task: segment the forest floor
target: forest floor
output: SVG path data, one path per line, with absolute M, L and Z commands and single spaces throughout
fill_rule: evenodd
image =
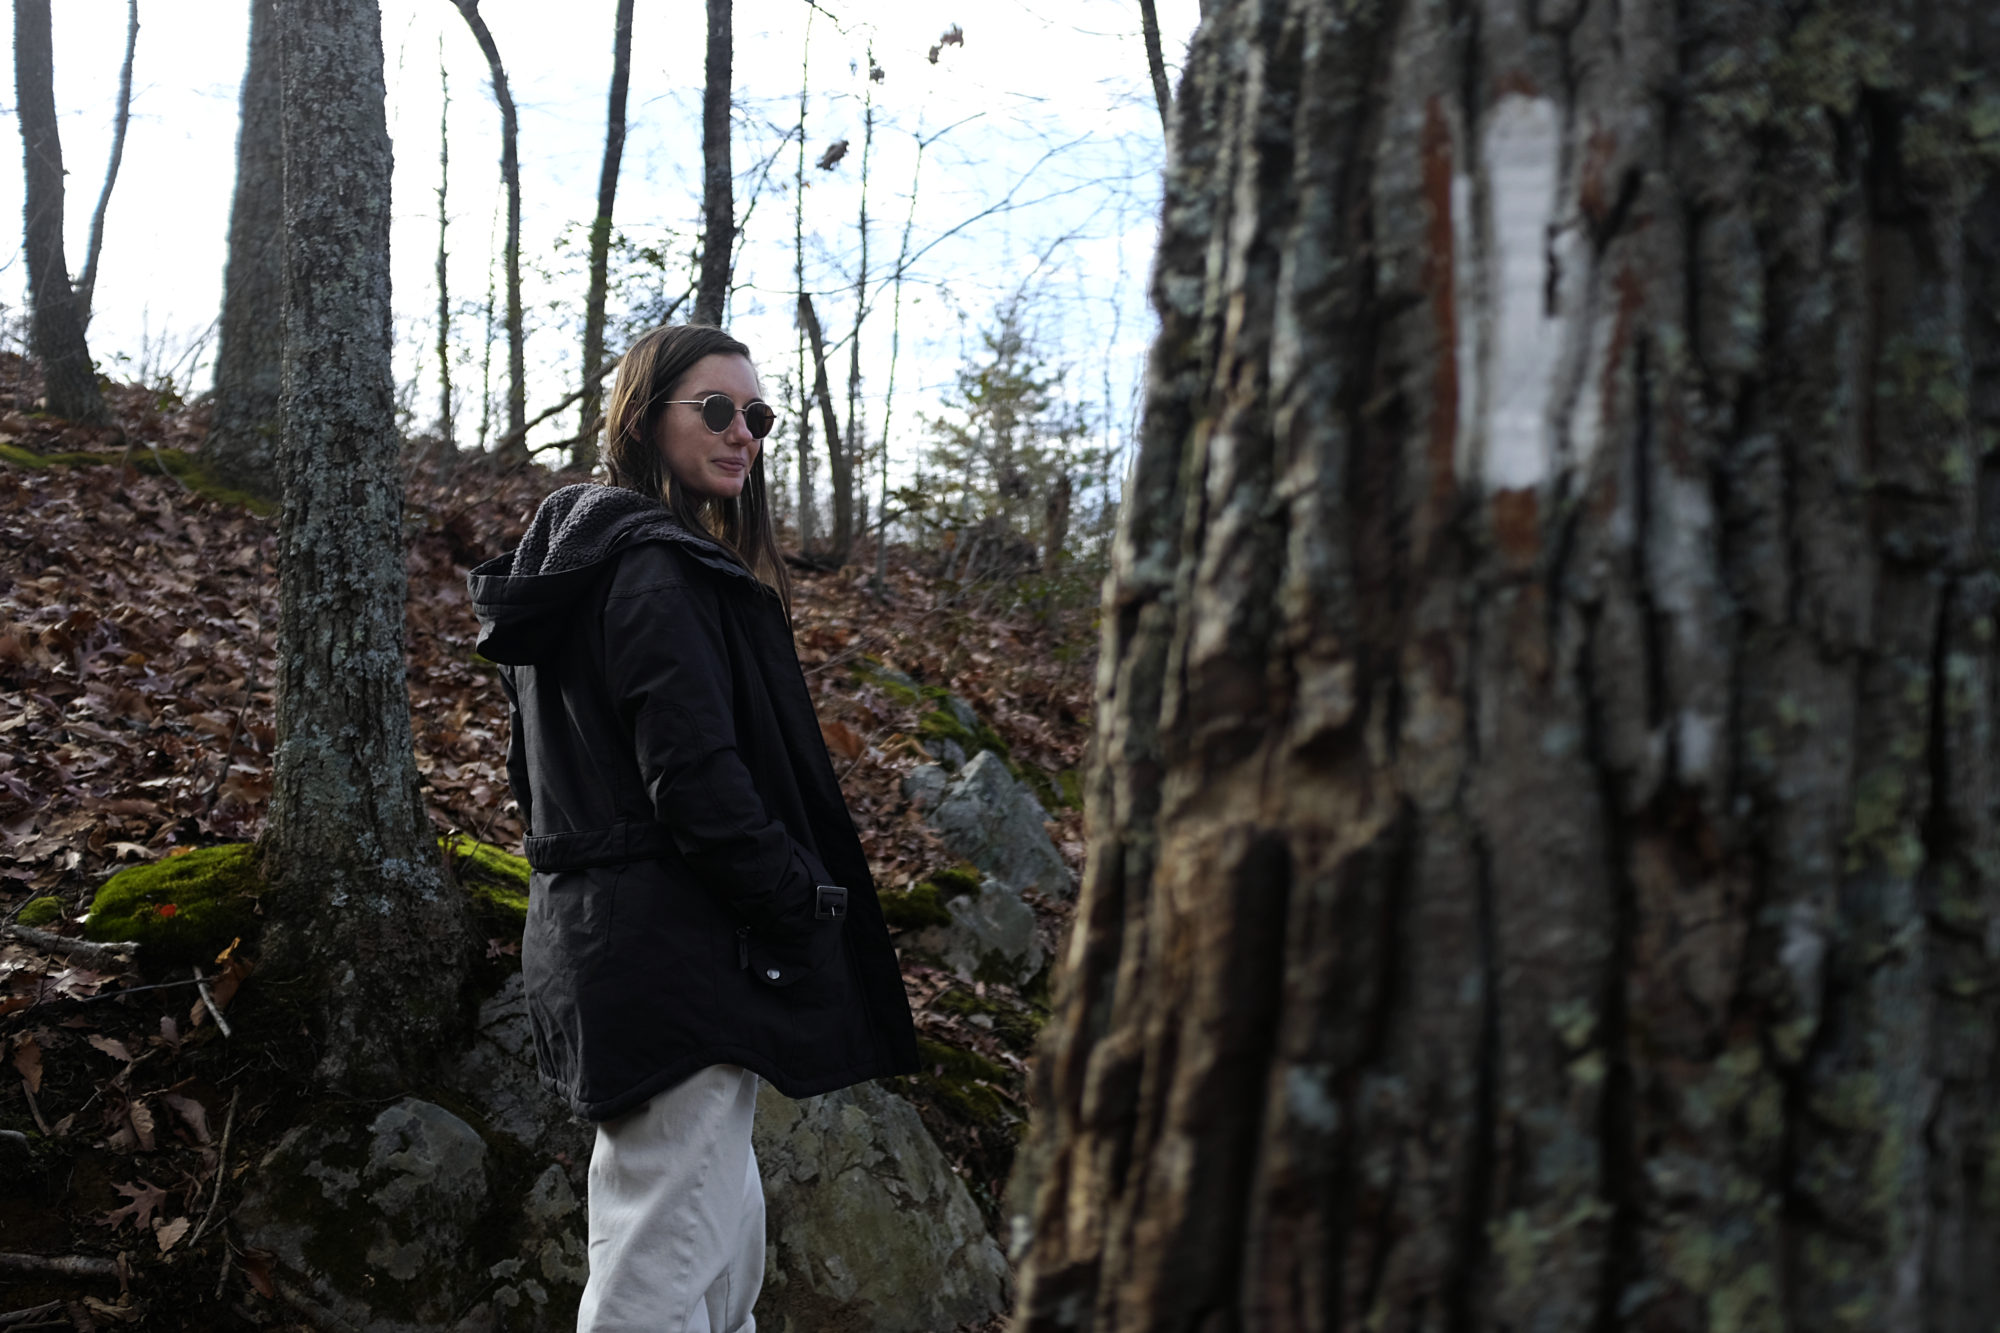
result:
M 89 429 L 32 414 L 33 380 L 17 358 L 0 356 L 0 923 L 43 896 L 61 908 L 44 930 L 73 937 L 99 885 L 117 870 L 192 848 L 257 838 L 270 788 L 277 592 L 275 518 L 210 485 L 191 462 L 206 426 L 201 412 L 132 385 L 112 390 L 115 428 Z M 75 1327 L 273 1327 L 286 1319 L 261 1256 L 238 1247 L 227 1221 L 242 1176 L 314 1095 L 283 1035 L 260 1037 L 252 940 L 213 976 L 212 997 L 233 1023 L 223 1036 L 185 973 L 114 965 L 11 939 L 0 944 L 0 1315 L 52 1301 L 46 1319 Z M 876 664 L 965 698 L 1003 738 L 1015 763 L 1073 792 L 1087 733 L 1096 640 L 1090 590 L 1071 588 L 1065 607 L 1007 605 L 1012 590 L 960 587 L 931 576 L 921 555 L 891 548 L 886 589 L 876 591 L 867 568 L 795 574 L 796 641 L 843 787 L 881 890 L 909 889 L 955 862 L 900 794 L 900 777 L 929 758 L 920 739 L 930 702 L 883 688 Z M 465 571 L 514 543 L 540 497 L 573 478 L 530 466 L 506 473 L 473 461 L 446 475 L 420 460 L 408 480 L 408 665 L 417 760 L 436 827 L 517 850 L 522 830 L 505 781 L 506 706 L 493 669 L 476 658 Z M 1024 1118 L 1026 1061 L 1046 1000 L 905 962 L 906 983 L 933 1069 L 902 1084 L 992 1223 Z M 1082 871 L 1082 812 L 1061 804 L 1049 828 L 1071 869 Z M 8 1272 L 9 1255 L 76 1256 L 70 1274 Z M 1036 901 L 1051 954 L 1066 908 Z M 516 946 L 490 941 L 496 959 Z

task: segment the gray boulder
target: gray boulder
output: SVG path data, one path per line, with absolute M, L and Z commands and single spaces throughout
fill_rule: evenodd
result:
M 988 1319 L 1011 1304 L 1011 1277 L 1004 1255 L 986 1230 L 975 1204 L 908 1102 L 876 1084 L 863 1084 L 802 1102 L 790 1101 L 766 1086 L 760 1094 L 755 1139 L 769 1213 L 766 1283 L 755 1313 L 765 1333 L 924 1333 Z
M 1068 898 L 1076 892 L 1075 882 L 1044 828 L 1048 816 L 1030 791 L 1012 776 L 1003 760 L 993 751 L 983 751 L 966 764 L 925 817 L 950 850 L 1015 892 L 1029 887 L 1053 897 Z
M 294 1128 L 263 1158 L 236 1213 L 236 1223 L 249 1245 L 271 1251 L 287 1284 L 298 1284 L 289 1299 L 371 1333 L 416 1333 L 448 1326 L 483 1294 L 487 1275 L 465 1261 L 467 1245 L 493 1198 L 486 1144 L 470 1125 L 437 1105 L 407 1097 L 366 1120 L 346 1106 Z
M 982 879 L 976 891 L 947 899 L 943 905 L 953 920 L 947 925 L 931 926 L 902 935 L 897 943 L 905 950 L 931 958 L 966 981 L 979 980 L 1021 986 L 1041 970 L 1047 957 L 1037 936 L 1037 917 L 1017 891 L 990 877 Z
M 520 977 L 516 973 L 481 1005 L 479 1039 L 442 1077 L 466 1117 L 411 1097 L 382 1110 L 335 1105 L 288 1132 L 250 1175 L 233 1221 L 245 1245 L 270 1252 L 284 1303 L 320 1328 L 378 1333 L 569 1333 L 587 1273 L 587 1219 L 582 1193 L 594 1130 L 538 1085 Z M 968 1194 L 908 1102 L 870 1083 L 798 1104 L 763 1089 L 755 1138 L 769 1203 L 769 1265 L 757 1318 L 772 1333 L 941 1330 L 992 1315 L 1009 1300 L 1007 1265 Z
M 944 767 L 938 764 L 923 764 L 912 770 L 901 779 L 900 788 L 902 795 L 919 809 L 929 809 L 942 802 L 949 784 L 949 777 Z

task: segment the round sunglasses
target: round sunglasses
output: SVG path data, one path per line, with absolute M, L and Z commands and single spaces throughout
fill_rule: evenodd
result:
M 704 425 L 713 433 L 720 435 L 727 431 L 735 415 L 741 411 L 750 434 L 760 440 L 766 437 L 775 424 L 776 414 L 773 408 L 762 400 L 753 400 L 739 409 L 733 399 L 722 393 L 714 393 L 697 400 L 667 400 L 667 405 L 694 405 L 699 407 Z

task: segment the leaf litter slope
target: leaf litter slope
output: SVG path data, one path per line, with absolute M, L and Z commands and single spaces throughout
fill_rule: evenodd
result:
M 120 867 L 258 834 L 269 795 L 276 621 L 275 520 L 210 494 L 173 460 L 196 455 L 205 413 L 133 385 L 110 390 L 115 426 L 95 430 L 33 415 L 34 372 L 16 357 L 0 356 L 0 920 L 38 899 L 44 931 L 70 938 L 97 887 Z M 0 944 L 0 1148 L 26 1164 L 0 1163 L 0 1252 L 100 1254 L 124 1249 L 150 1273 L 124 1294 L 89 1294 L 102 1318 L 185 1311 L 196 1328 L 211 1308 L 228 1206 L 204 1228 L 219 1169 L 235 1175 L 290 1122 L 298 1072 L 266 1046 L 219 1038 L 210 1014 L 226 1010 L 247 967 L 240 958 L 211 968 L 210 1008 L 182 972 L 170 978 L 12 938 Z M 798 649 L 854 819 L 882 890 L 915 887 L 954 863 L 900 792 L 901 777 L 928 757 L 921 742 L 938 702 L 892 684 L 883 666 L 970 701 L 1024 772 L 1074 773 L 1087 735 L 1094 641 L 1088 608 L 1041 617 L 994 612 L 924 573 L 921 559 L 892 549 L 886 598 L 877 598 L 862 573 L 800 573 L 795 598 Z M 505 779 L 506 710 L 493 668 L 477 659 L 464 571 L 516 541 L 539 497 L 569 479 L 534 467 L 502 475 L 475 465 L 447 478 L 417 462 L 407 493 L 409 687 L 423 792 L 437 828 L 516 848 L 522 831 Z M 1041 1001 L 906 960 L 905 975 L 930 1068 L 904 1086 L 993 1221 L 1020 1124 L 1022 1083 Z M 269 1278 L 252 1255 L 223 1286 L 254 1305 L 267 1304 Z M 1058 808 L 1050 830 L 1074 870 L 1082 860 L 1081 811 Z M 74 1277 L 15 1285 L 0 1306 L 78 1295 Z M 1054 946 L 1066 909 L 1039 901 L 1045 948 Z M 227 1165 L 220 1159 L 227 1120 L 238 1135 Z

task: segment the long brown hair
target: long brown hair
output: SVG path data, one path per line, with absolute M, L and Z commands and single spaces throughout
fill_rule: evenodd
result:
M 679 385 L 696 363 L 713 354 L 750 358 L 749 348 L 720 329 L 698 325 L 668 325 L 639 336 L 622 358 L 607 409 L 605 458 L 611 484 L 662 499 L 678 522 L 694 533 L 714 539 L 736 555 L 747 569 L 778 594 L 790 619 L 790 583 L 776 537 L 765 474 L 765 453 L 761 446 L 740 494 L 727 500 L 695 496 L 675 483 L 658 450 L 658 427 L 666 405 L 680 396 Z

